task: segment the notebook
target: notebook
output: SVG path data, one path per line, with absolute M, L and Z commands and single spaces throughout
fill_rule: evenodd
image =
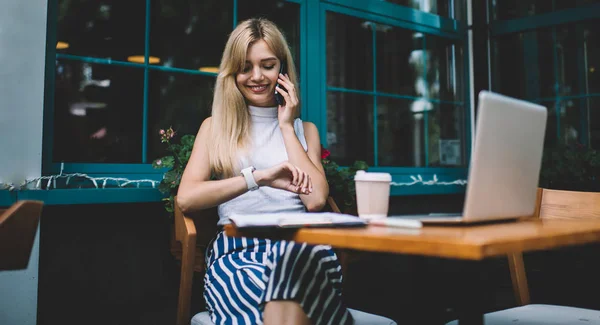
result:
M 357 227 L 366 226 L 367 222 L 364 220 L 352 215 L 328 212 L 322 212 L 318 213 L 276 213 L 254 214 L 232 214 L 229 219 L 238 228 L 287 228 L 332 227 Z

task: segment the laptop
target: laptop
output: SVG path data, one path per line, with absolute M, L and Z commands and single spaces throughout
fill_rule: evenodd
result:
M 395 218 L 415 219 L 424 224 L 431 223 L 477 223 L 498 220 L 515 219 L 526 216 L 530 216 L 534 213 L 543 149 L 547 115 L 547 109 L 543 106 L 483 90 L 479 95 L 479 104 L 474 147 L 471 157 L 465 201 L 462 213 L 452 215 L 438 214 L 411 216 L 395 216 L 388 219 L 393 223 Z

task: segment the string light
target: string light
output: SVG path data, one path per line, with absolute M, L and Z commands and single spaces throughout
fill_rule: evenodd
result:
M 135 185 L 138 189 L 141 184 L 149 184 L 154 188 L 161 182 L 149 179 L 131 180 L 126 178 L 110 177 L 92 177 L 86 174 L 78 173 L 64 174 L 63 169 L 64 165 L 62 163 L 60 174 L 56 175 L 44 176 L 28 180 L 21 185 L 18 189 L 26 189 L 29 185 L 34 184 L 33 189 L 42 189 L 42 185 L 45 183 L 45 189 L 58 189 L 56 181 L 59 179 L 66 179 L 65 185 L 68 186 L 72 179 L 76 178 L 88 180 L 93 184 L 95 188 L 105 188 L 112 183 L 121 188 L 131 185 Z M 446 186 L 456 185 L 463 186 L 467 185 L 467 180 L 460 179 L 451 181 L 440 181 L 434 173 L 432 180 L 424 180 L 422 175 L 410 176 L 411 182 L 391 182 L 391 186 L 409 186 L 420 185 L 431 186 L 435 185 Z M 7 190 L 11 191 L 17 189 L 13 184 L 0 182 L 0 190 Z
M 0 183 L 0 189 L 8 190 L 25 189 L 41 189 L 44 184 L 46 190 L 53 189 L 58 189 L 57 180 L 62 179 L 66 179 L 65 186 L 68 186 L 72 179 L 82 179 L 90 181 L 96 189 L 102 188 L 103 189 L 111 185 L 115 185 L 122 188 L 132 185 L 134 185 L 138 188 L 143 184 L 150 184 L 154 189 L 161 182 L 150 179 L 145 179 L 133 180 L 125 178 L 115 177 L 92 177 L 83 173 L 73 173 L 67 174 L 63 173 L 64 167 L 64 162 L 61 166 L 61 172 L 57 175 L 43 176 L 28 180 L 22 183 L 18 188 L 12 184 Z
M 411 175 L 412 182 L 406 182 L 402 183 L 398 182 L 391 182 L 391 186 L 402 186 L 425 185 L 429 185 L 427 186 L 434 185 L 461 185 L 463 186 L 467 184 L 467 180 L 460 179 L 452 181 L 439 181 L 435 173 L 432 180 L 424 181 L 421 175 L 413 176 Z

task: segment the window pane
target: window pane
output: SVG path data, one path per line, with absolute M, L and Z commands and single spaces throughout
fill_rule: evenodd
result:
M 496 0 L 492 2 L 493 10 L 493 19 L 503 20 L 504 19 L 510 19 L 536 15 L 549 12 L 591 4 L 600 2 L 599 0 L 588 0 L 580 1 L 578 6 L 578 1 L 574 0 L 500 0 Z
M 415 9 L 426 12 L 446 17 L 457 19 L 463 19 L 463 4 L 464 0 L 385 0 L 390 2 Z
M 422 67 L 422 58 L 423 50 L 421 41 L 423 34 L 421 33 L 399 28 L 388 26 L 378 24 L 377 41 L 377 85 L 378 91 L 388 93 L 417 96 L 418 80 L 423 76 Z
M 424 166 L 424 146 L 423 113 L 413 113 L 411 109 L 415 107 L 413 101 L 384 97 L 378 97 L 378 156 L 380 166 Z
M 527 32 L 499 37 L 495 39 L 495 72 L 496 78 L 495 89 L 501 93 L 525 99 L 536 100 L 540 98 L 550 98 L 583 94 L 585 90 L 581 88 L 578 53 L 578 32 L 581 36 L 582 31 L 575 25 L 564 25 Z
M 141 148 L 143 93 L 143 69 L 92 64 L 74 61 L 57 60 L 56 71 L 54 117 L 54 139 L 53 162 L 76 162 L 137 163 L 141 162 Z
M 588 104 L 589 110 L 589 117 L 588 119 L 590 135 L 590 147 L 600 151 L 600 98 L 598 97 L 586 98 L 586 103 Z
M 581 111 L 581 107 L 585 107 L 586 103 L 585 100 L 577 99 L 567 99 L 569 100 L 546 101 L 539 103 L 548 108 L 548 119 L 545 142 L 545 146 L 554 146 L 558 144 L 558 139 L 560 139 L 560 144 L 564 144 L 573 145 L 581 142 L 581 124 L 582 120 Z M 558 128 L 561 132 L 556 132 Z
M 584 74 L 586 77 L 585 83 L 586 85 L 583 91 L 590 94 L 594 93 L 596 94 L 600 93 L 600 21 L 596 20 L 585 24 L 583 33 L 585 42 L 584 46 L 585 50 L 584 59 L 584 66 L 586 71 Z
M 380 166 L 398 166 L 413 167 L 436 166 L 464 166 L 464 146 L 465 142 L 464 125 L 465 118 L 463 107 L 449 104 L 435 104 L 422 99 L 414 101 L 384 97 L 378 97 L 378 153 Z
M 555 88 L 553 47 L 552 30 L 545 29 L 497 37 L 494 42 L 494 73 L 495 79 L 494 90 L 503 94 L 519 98 L 532 100 L 544 97 L 553 97 Z
M 331 152 L 331 158 L 341 165 L 350 165 L 356 160 L 363 160 L 373 167 L 374 156 L 373 143 L 373 114 L 372 97 L 363 95 L 339 92 L 327 92 L 327 135 L 326 135 L 328 147 Z
M 289 45 L 296 65 L 297 71 L 300 71 L 300 4 L 287 2 L 279 0 L 262 0 L 260 7 L 253 1 L 238 1 L 238 22 L 251 18 L 264 17 L 274 22 L 284 34 Z
M 578 44 L 577 35 L 578 31 L 575 25 L 569 25 L 567 26 L 557 26 L 554 30 L 556 42 L 555 46 L 556 56 L 556 82 L 554 91 L 549 96 L 568 96 L 581 94 L 579 80 L 579 76 Z M 547 33 L 554 33 L 548 29 Z
M 372 32 L 370 28 L 371 22 L 344 15 L 327 12 L 327 42 L 326 46 L 327 54 L 327 86 L 347 88 L 350 89 L 373 90 L 373 79 Z
M 232 29 L 233 23 L 232 13 L 233 9 L 233 0 L 182 0 L 180 1 L 153 1 L 151 20 L 151 28 L 150 55 L 158 57 L 161 65 L 192 69 L 199 69 L 205 67 L 218 67 L 227 38 Z
M 426 93 L 428 98 L 439 99 L 446 101 L 463 102 L 464 85 L 463 80 L 463 59 L 462 46 L 454 43 L 450 40 L 430 35 L 425 35 L 426 50 L 425 59 L 421 61 L 423 74 L 425 78 L 427 88 L 424 93 Z
M 465 166 L 465 130 L 464 123 L 466 118 L 464 112 L 464 107 L 450 104 L 435 104 L 432 111 L 427 113 L 428 127 L 428 141 L 429 151 L 428 160 L 429 166 L 445 166 L 454 167 Z
M 57 37 L 57 46 L 58 52 L 76 55 L 109 58 L 116 60 L 126 61 L 128 56 L 139 55 L 144 55 L 145 5 L 145 0 L 106 0 L 102 1 L 84 0 L 77 1 L 65 0 L 58 0 Z
M 166 155 L 165 145 L 160 142 L 159 130 L 171 127 L 176 131 L 176 135 L 181 136 L 188 134 L 196 135 L 203 120 L 210 116 L 215 78 L 205 76 L 176 73 L 168 73 L 156 71 L 151 71 L 149 85 L 149 113 L 148 144 L 148 162 Z

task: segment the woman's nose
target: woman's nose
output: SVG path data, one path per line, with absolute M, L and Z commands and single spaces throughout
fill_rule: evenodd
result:
M 263 79 L 264 77 L 260 68 L 258 67 L 257 67 L 252 70 L 252 74 L 251 76 L 252 80 L 257 81 L 259 81 Z

